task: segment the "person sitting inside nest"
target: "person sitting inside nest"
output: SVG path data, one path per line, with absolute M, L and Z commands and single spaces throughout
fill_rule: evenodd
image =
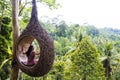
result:
M 35 54 L 33 45 L 30 45 L 30 46 L 27 52 L 26 53 L 26 54 L 28 58 L 28 60 L 26 66 L 32 66 L 36 64 L 37 62 L 33 59 L 35 58 Z
M 33 45 L 30 45 L 27 51 L 23 53 L 26 54 L 27 59 L 28 60 L 23 62 L 22 60 L 21 63 L 27 66 L 33 66 L 38 63 L 37 62 L 35 59 L 35 55 L 38 53 L 35 53 Z

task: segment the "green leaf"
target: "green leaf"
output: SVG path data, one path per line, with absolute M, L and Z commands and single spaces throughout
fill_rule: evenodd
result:
M 6 63 L 11 59 L 8 59 L 4 60 L 0 66 L 0 70 L 1 70 L 5 63 Z

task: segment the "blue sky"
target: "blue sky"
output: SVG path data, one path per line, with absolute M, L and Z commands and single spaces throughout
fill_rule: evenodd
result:
M 116 28 L 120 29 L 120 0 L 57 0 L 58 3 L 60 3 L 62 7 L 56 10 L 52 10 L 52 11 L 50 10 L 46 7 L 42 5 L 40 5 L 38 6 L 39 16 L 48 16 L 52 18 L 53 17 L 58 16 L 56 15 L 60 15 L 64 16 L 61 18 L 66 21 L 68 23 L 77 23 L 81 25 L 85 23 L 87 23 L 91 25 L 93 25 L 99 28 L 105 27 L 109 27 Z

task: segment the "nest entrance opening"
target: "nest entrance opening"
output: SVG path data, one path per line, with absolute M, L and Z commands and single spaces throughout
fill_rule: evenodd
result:
M 38 45 L 38 43 L 36 39 L 32 36 L 24 36 L 20 41 L 18 45 L 18 52 L 17 56 L 19 61 L 22 65 L 29 66 L 35 66 L 37 63 L 39 59 L 40 55 L 40 47 L 39 49 L 40 45 Z

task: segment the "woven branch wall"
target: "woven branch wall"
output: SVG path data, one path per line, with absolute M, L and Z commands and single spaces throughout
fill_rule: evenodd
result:
M 18 60 L 16 60 L 20 69 L 27 74 L 31 76 L 37 77 L 39 76 L 43 76 L 43 75 L 48 73 L 52 66 L 54 61 L 54 46 L 53 39 L 51 37 L 46 31 L 40 24 L 37 17 L 36 2 L 37 1 L 33 0 L 32 4 L 33 2 L 33 4 L 31 16 L 30 22 L 28 24 L 26 28 L 22 33 L 19 38 L 16 45 L 17 45 L 16 50 L 16 59 Z M 21 47 L 25 44 L 26 44 L 30 45 L 34 39 L 36 39 L 39 45 L 40 51 L 40 56 L 37 64 L 33 66 L 30 67 L 28 66 L 23 65 L 20 61 L 18 57 L 19 57 L 20 50 L 20 46 Z

